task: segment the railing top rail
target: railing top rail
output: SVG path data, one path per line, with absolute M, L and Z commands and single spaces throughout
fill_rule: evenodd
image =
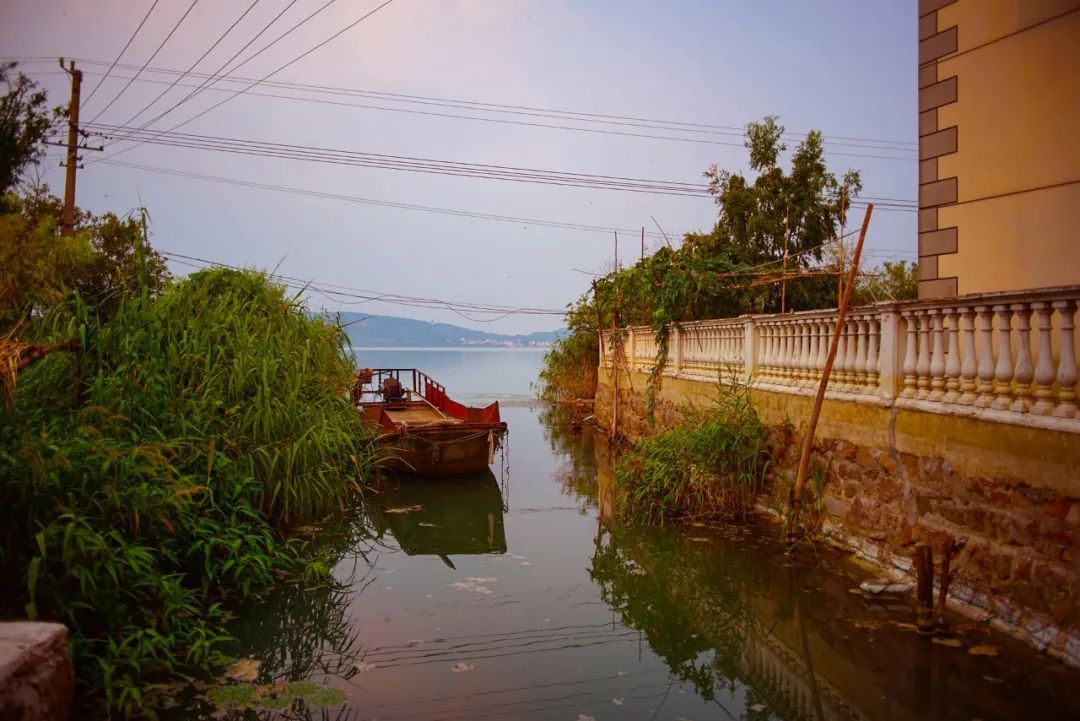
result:
M 1022 302 L 1048 302 L 1066 300 L 1080 302 L 1080 284 L 1045 288 L 962 295 L 944 298 L 902 301 L 884 301 L 868 305 L 856 306 L 849 309 L 848 316 L 856 319 L 861 316 L 878 315 L 887 312 L 900 312 L 955 307 L 988 306 Z M 740 325 L 748 321 L 758 324 L 779 324 L 794 320 L 834 319 L 838 312 L 836 308 L 827 308 L 793 312 L 765 314 L 745 314 L 730 317 L 679 322 L 678 326 L 686 330 Z M 650 333 L 654 330 L 650 325 L 624 326 L 617 331 L 631 331 L 635 333 Z M 604 329 L 605 337 L 610 337 L 612 330 Z

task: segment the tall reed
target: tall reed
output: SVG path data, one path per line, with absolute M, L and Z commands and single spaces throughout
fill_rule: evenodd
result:
M 706 412 L 690 412 L 679 427 L 640 442 L 617 462 L 614 470 L 617 511 L 625 518 L 661 525 L 678 518 L 725 517 L 743 518 L 751 511 L 763 487 L 768 461 L 768 452 L 765 444 L 767 432 L 752 408 L 748 387 L 735 384 L 721 387 L 716 406 Z
M 282 574 L 303 574 L 307 563 L 297 542 L 288 540 L 288 529 L 342 509 L 360 486 L 373 456 L 369 436 L 345 396 L 354 369 L 342 331 L 335 325 L 309 315 L 302 304 L 257 272 L 210 270 L 193 274 L 156 297 L 126 298 L 110 321 L 103 322 L 77 299 L 51 310 L 36 328 L 39 341 L 79 338 L 82 352 L 48 357 L 21 374 L 13 408 L 0 414 L 0 563 L 4 613 L 61 620 L 70 626 L 81 688 L 101 688 L 110 707 L 128 711 L 142 707 L 141 685 L 155 673 L 218 663 L 223 603 L 263 595 Z

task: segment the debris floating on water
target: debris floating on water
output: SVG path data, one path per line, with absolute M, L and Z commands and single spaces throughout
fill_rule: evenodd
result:
M 491 591 L 486 584 L 495 582 L 497 579 L 493 577 L 468 577 L 463 581 L 453 582 L 447 586 L 459 590 L 468 591 L 483 594 L 490 594 Z
M 260 660 L 252 659 L 240 659 L 235 662 L 225 669 L 225 678 L 233 681 L 244 682 L 252 682 L 257 678 L 261 664 Z
M 954 638 L 935 638 L 932 639 L 933 643 L 949 647 L 958 648 L 963 646 L 962 642 L 958 639 Z
M 893 581 L 889 579 L 876 579 L 863 582 L 858 589 L 864 594 L 868 596 L 888 596 L 893 597 L 906 595 L 911 592 L 914 587 L 912 583 Z
M 996 648 L 988 645 L 976 645 L 968 649 L 969 654 L 977 656 L 995 656 L 999 653 Z
M 413 505 L 411 506 L 405 506 L 386 509 L 384 512 L 388 514 L 403 514 L 415 512 L 423 510 L 423 505 Z
M 469 672 L 474 670 L 476 666 L 462 662 L 458 662 L 452 667 L 452 671 L 456 673 Z

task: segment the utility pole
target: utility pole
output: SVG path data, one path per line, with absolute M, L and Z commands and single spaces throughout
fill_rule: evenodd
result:
M 71 97 L 69 109 L 67 151 L 65 193 L 62 220 L 61 235 L 73 235 L 75 219 L 75 208 L 76 174 L 78 162 L 79 138 L 79 110 L 82 75 L 81 70 L 75 69 L 75 61 L 70 61 L 69 70 L 71 77 Z M 63 69 L 63 59 L 60 63 Z

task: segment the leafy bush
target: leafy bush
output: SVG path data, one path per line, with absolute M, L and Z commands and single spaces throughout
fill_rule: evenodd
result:
M 596 326 L 593 306 L 584 297 L 567 309 L 567 330 L 565 335 L 556 340 L 551 349 L 545 353 L 537 385 L 538 394 L 541 399 L 554 402 L 565 399 L 590 398 L 594 396 L 597 383 L 597 369 L 599 361 L 599 338 Z
M 721 388 L 717 406 L 708 413 L 690 413 L 682 425 L 659 436 L 641 441 L 617 462 L 614 473 L 616 508 L 624 518 L 661 525 L 674 519 L 725 516 L 740 518 L 750 512 L 763 485 L 767 466 L 766 431 L 752 407 L 748 388 L 734 384 L 731 388 Z
M 0 526 L 3 612 L 64 621 L 73 630 L 73 649 L 81 687 L 103 689 L 110 706 L 128 711 L 141 706 L 141 687 L 148 675 L 185 667 L 206 667 L 219 661 L 223 603 L 260 596 L 282 575 L 302 575 L 310 567 L 298 542 L 286 540 L 289 528 L 338 511 L 359 486 L 372 456 L 369 437 L 345 395 L 354 370 L 339 327 L 308 315 L 302 305 L 259 273 L 215 270 L 195 273 L 154 299 L 148 294 L 123 300 L 110 320 L 102 321 L 77 299 L 51 309 L 35 328 L 39 342 L 77 338 L 80 352 L 51 355 L 20 374 L 13 408 L 0 412 Z

